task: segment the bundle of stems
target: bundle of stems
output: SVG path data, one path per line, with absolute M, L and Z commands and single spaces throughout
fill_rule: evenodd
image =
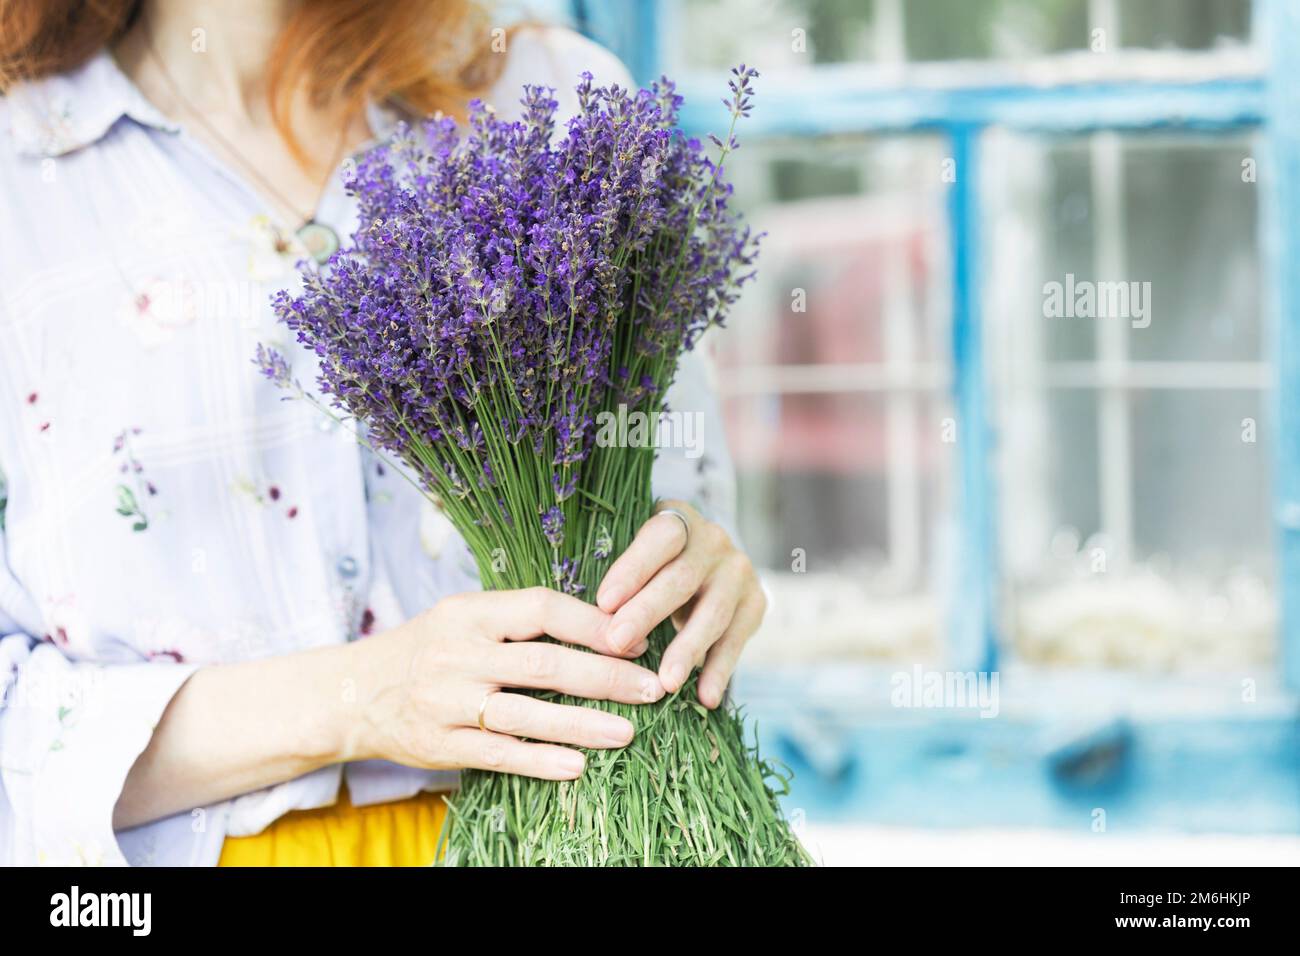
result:
M 736 120 L 749 113 L 753 71 L 740 66 L 731 79 L 731 128 L 715 161 L 675 127 L 680 98 L 667 80 L 640 91 L 593 87 L 589 74 L 578 87 L 579 112 L 557 138 L 550 90 L 525 86 L 523 120 L 508 122 L 476 103 L 464 136 L 449 120 L 432 120 L 363 156 L 349 180 L 363 223 L 350 244 L 321 271 L 305 271 L 302 294 L 277 297 L 278 314 L 318 358 L 318 383 L 335 405 L 363 423 L 367 441 L 400 459 L 464 536 L 486 589 L 548 586 L 592 601 L 604 573 L 652 513 L 653 440 L 621 445 L 598 440 L 598 421 L 639 412 L 657 423 L 681 354 L 723 317 L 751 272 L 758 241 L 729 208 L 722 163 L 733 149 Z M 730 700 L 714 711 L 697 704 L 694 676 L 676 694 L 642 707 L 541 694 L 560 703 L 599 707 L 633 721 L 637 734 L 626 749 L 590 751 L 582 777 L 559 783 L 483 771 L 465 771 L 442 837 L 447 865 L 802 865 L 810 861 L 780 812 L 777 797 L 789 782 L 760 756 Z M 668 621 L 653 630 L 641 663 L 654 670 L 675 631 Z M 293 382 L 284 356 L 262 352 L 264 371 L 281 385 Z

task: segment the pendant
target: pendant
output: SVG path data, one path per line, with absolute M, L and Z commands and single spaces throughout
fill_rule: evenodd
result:
M 325 264 L 328 260 L 340 247 L 339 237 L 333 229 L 313 219 L 308 221 L 297 229 L 296 234 L 313 260 L 320 264 Z

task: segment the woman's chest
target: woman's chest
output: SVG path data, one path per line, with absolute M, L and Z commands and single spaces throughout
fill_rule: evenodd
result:
M 48 634 L 76 650 L 111 632 L 148 653 L 211 653 L 213 639 L 236 642 L 232 657 L 266 649 L 295 627 L 334 633 L 365 557 L 365 497 L 359 457 L 353 437 L 303 402 L 289 402 L 252 364 L 258 343 L 290 346 L 288 333 L 274 322 L 268 299 L 293 281 L 301 249 L 284 240 L 244 191 L 200 164 L 189 165 L 161 151 L 124 151 L 107 144 L 100 155 L 86 154 L 60 161 L 49 184 L 35 176 L 0 215 L 0 462 L 8 489 L 5 526 L 8 563 L 31 594 Z M 312 380 L 311 358 L 289 347 L 304 385 Z

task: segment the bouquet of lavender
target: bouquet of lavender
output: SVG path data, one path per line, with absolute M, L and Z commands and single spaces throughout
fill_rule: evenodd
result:
M 320 359 L 319 384 L 335 405 L 363 423 L 368 442 L 405 462 L 470 545 L 485 589 L 544 585 L 592 599 L 607 567 L 651 514 L 653 446 L 609 447 L 596 439 L 601 413 L 659 417 L 681 353 L 721 319 L 751 271 L 757 241 L 729 210 L 721 163 L 733 148 L 736 120 L 749 112 L 752 71 L 741 66 L 731 80 L 731 129 L 716 163 L 674 127 L 681 100 L 667 80 L 639 92 L 593 87 L 589 73 L 577 88 L 580 109 L 562 137 L 553 136 L 556 104 L 545 87 L 525 87 L 523 121 L 507 122 L 475 103 L 463 137 L 451 120 L 430 120 L 419 131 L 403 127 L 390 142 L 361 157 L 347 185 L 360 203 L 360 231 L 323 271 L 306 271 L 302 295 L 277 297 L 276 313 Z M 743 721 L 729 703 L 712 712 L 695 703 L 694 677 L 679 692 L 645 708 L 547 695 L 561 703 L 600 706 L 636 722 L 636 739 L 624 750 L 591 752 L 582 778 L 558 783 L 477 771 L 465 772 L 443 836 L 449 864 L 803 864 L 809 859 L 781 816 L 768 780 L 777 775 L 745 741 Z M 665 622 L 652 633 L 643 664 L 654 669 L 674 630 Z M 264 352 L 267 375 L 287 383 L 283 359 Z

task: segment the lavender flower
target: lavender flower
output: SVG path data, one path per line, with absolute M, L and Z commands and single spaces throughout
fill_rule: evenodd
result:
M 586 73 L 577 89 L 580 111 L 557 136 L 556 103 L 548 88 L 525 87 L 521 121 L 505 121 L 476 101 L 464 135 L 447 119 L 399 129 L 392 140 L 360 157 L 346 184 L 359 203 L 361 228 L 323 271 L 307 271 L 301 295 L 279 294 L 275 312 L 318 359 L 319 386 L 335 405 L 364 424 L 369 440 L 410 465 L 429 494 L 464 505 L 460 521 L 493 531 L 485 548 L 516 545 L 501 495 L 478 493 L 491 487 L 533 487 L 537 467 L 550 496 L 536 504 L 548 517 L 540 539 L 552 548 L 588 477 L 598 411 L 620 404 L 655 415 L 675 372 L 677 356 L 723 316 L 750 275 L 757 241 L 728 210 L 729 189 L 699 143 L 674 128 L 681 99 L 666 79 L 646 90 L 596 88 Z M 752 70 L 740 68 L 731 80 L 733 120 L 747 111 Z M 290 384 L 288 363 L 277 353 L 259 348 L 258 363 L 273 382 Z M 722 156 L 736 146 L 729 134 Z
M 290 387 L 292 383 L 292 373 L 286 357 L 279 351 L 259 343 L 257 347 L 254 362 L 268 379 L 280 387 Z
M 544 536 L 550 545 L 555 548 L 559 548 L 563 544 L 564 534 L 564 513 L 558 506 L 552 506 L 541 515 L 541 525 Z
M 580 579 L 578 562 L 571 558 L 566 558 L 552 564 L 551 572 L 552 578 L 551 586 L 564 593 L 576 596 L 581 594 L 587 589 Z

